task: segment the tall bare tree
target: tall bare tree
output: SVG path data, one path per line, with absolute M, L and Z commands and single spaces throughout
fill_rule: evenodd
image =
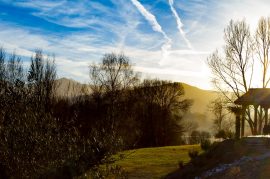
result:
M 268 85 L 270 80 L 269 67 L 269 58 L 270 38 L 270 19 L 269 17 L 267 18 L 263 17 L 259 20 L 258 25 L 254 39 L 255 39 L 255 54 L 257 61 L 260 65 L 261 74 L 260 74 L 262 78 L 262 88 L 266 88 Z M 260 105 L 258 112 L 258 117 L 259 115 L 258 122 L 258 126 L 255 124 L 256 129 L 257 127 L 259 128 L 255 130 L 261 133 L 262 131 L 262 125 L 264 117 L 263 110 L 261 106 Z
M 249 90 L 249 88 L 257 86 L 258 81 L 253 78 L 253 72 L 256 66 L 256 74 L 260 74 L 261 80 L 260 80 L 262 88 L 266 88 L 269 84 L 270 80 L 269 66 L 270 62 L 269 59 L 270 37 L 270 17 L 266 18 L 262 17 L 259 22 L 254 36 L 251 36 L 248 26 L 244 21 L 230 21 L 230 23 L 224 32 L 225 47 L 224 48 L 224 56 L 221 56 L 216 50 L 208 59 L 208 63 L 214 75 L 213 81 L 215 86 L 224 94 L 230 103 L 231 103 L 238 97 Z M 258 106 L 254 106 L 254 109 L 250 107 L 247 111 L 247 120 L 253 133 L 262 133 L 262 125 L 264 117 L 263 111 L 261 107 L 257 110 Z M 250 113 L 253 109 L 259 112 L 258 124 L 252 120 Z M 228 95 L 231 93 L 226 93 L 226 90 L 234 92 L 232 96 Z
M 222 130 L 223 128 L 223 124 L 226 118 L 226 113 L 225 108 L 223 103 L 222 98 L 218 98 L 214 100 L 210 103 L 209 108 L 211 109 L 209 110 L 213 113 L 214 119 L 214 130 L 217 132 Z
M 55 88 L 56 82 L 55 84 L 56 76 L 56 67 L 54 62 L 54 58 L 52 59 L 49 58 L 45 59 L 43 55 L 41 50 L 36 50 L 35 55 L 35 56 L 31 58 L 31 62 L 30 67 L 28 73 L 28 82 L 30 90 L 35 94 L 36 101 L 38 106 L 41 104 L 45 104 L 45 107 L 47 111 L 51 102 L 51 101 L 55 94 Z
M 262 69 L 262 87 L 265 88 L 268 86 L 270 80 L 269 67 L 269 57 L 270 39 L 270 19 L 269 17 L 267 18 L 262 17 L 259 21 L 255 36 L 255 47 L 257 59 L 258 59 L 261 65 Z
M 93 92 L 93 95 L 102 95 L 107 97 L 109 109 L 108 107 L 108 118 L 111 123 L 111 127 L 114 128 L 116 120 L 117 106 L 116 107 L 117 102 L 121 97 L 124 93 L 124 91 L 132 88 L 138 81 L 137 74 L 133 72 L 132 66 L 130 62 L 128 57 L 123 54 L 118 54 L 110 53 L 104 55 L 100 64 L 93 64 L 89 66 L 90 74 L 89 72 L 90 78 L 90 82 L 91 88 Z
M 216 88 L 222 93 L 229 103 L 233 103 L 234 100 L 239 97 L 244 93 L 248 91 L 252 84 L 253 70 L 254 65 L 253 52 L 254 48 L 249 28 L 244 20 L 240 21 L 235 21 L 231 20 L 228 26 L 224 31 L 224 37 L 225 45 L 223 50 L 223 56 L 216 51 L 208 57 L 208 64 L 212 71 L 213 75 L 213 83 Z M 247 120 L 249 124 L 252 132 L 253 130 L 253 124 L 249 111 Z
M 251 55 L 253 50 L 251 38 L 249 28 L 245 21 L 235 21 L 231 20 L 228 26 L 224 31 L 224 37 L 225 45 L 223 50 L 225 56 L 221 56 L 218 51 L 216 51 L 208 57 L 208 64 L 211 69 L 213 73 L 213 83 L 226 97 L 231 103 L 235 97 L 239 97 L 243 92 L 247 92 L 251 84 L 252 77 L 253 73 L 253 60 Z M 233 91 L 234 97 L 233 99 L 228 92 L 228 91 Z

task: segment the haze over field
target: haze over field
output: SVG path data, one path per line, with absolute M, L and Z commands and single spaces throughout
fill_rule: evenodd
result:
M 206 89 L 212 88 L 210 82 L 210 72 L 205 62 L 207 57 L 214 49 L 222 47 L 223 35 L 223 29 L 228 23 L 230 19 L 241 19 L 245 18 L 253 31 L 259 18 L 268 14 L 270 6 L 267 0 L 254 1 L 250 0 L 230 1 L 178 0 L 158 0 L 154 1 L 148 0 L 113 0 L 69 1 L 61 0 L 57 1 L 47 0 L 29 1 L 31 0 L 19 1 L 0 0 L 0 46 L 4 46 L 10 53 L 16 48 L 16 52 L 25 56 L 31 56 L 36 48 L 42 48 L 45 53 L 57 55 L 56 62 L 59 72 L 59 77 L 69 77 L 81 82 L 86 82 L 88 78 L 87 65 L 100 59 L 105 52 L 123 52 L 128 56 L 132 58 L 132 62 L 136 64 L 135 70 L 141 72 L 144 77 L 156 77 L 169 80 L 183 82 Z M 26 57 L 24 64 L 30 63 Z

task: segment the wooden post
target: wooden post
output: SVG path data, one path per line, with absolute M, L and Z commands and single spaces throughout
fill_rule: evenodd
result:
M 246 113 L 245 115 L 246 111 L 246 106 L 243 105 L 242 108 L 242 113 L 241 128 L 241 138 L 244 137 L 245 129 L 245 117 Z
M 257 128 L 258 120 L 257 115 L 258 109 L 258 105 L 254 105 L 254 135 L 257 135 L 258 133 L 258 126 Z
M 236 115 L 235 130 L 235 137 L 236 139 L 240 139 L 240 129 L 241 125 L 240 127 L 241 120 L 240 115 L 238 112 Z

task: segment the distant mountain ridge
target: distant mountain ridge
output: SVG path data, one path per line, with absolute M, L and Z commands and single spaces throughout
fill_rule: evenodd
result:
M 56 80 L 56 95 L 61 97 L 65 96 L 68 97 L 72 97 L 80 95 L 85 91 L 82 90 L 89 90 L 90 92 L 90 89 L 89 85 L 85 84 L 83 84 L 72 79 L 65 78 L 61 78 Z

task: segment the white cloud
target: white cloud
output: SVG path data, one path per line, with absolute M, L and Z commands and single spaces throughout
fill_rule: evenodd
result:
M 182 23 L 180 18 L 177 12 L 173 6 L 174 4 L 174 0 L 168 0 L 171 10 L 172 11 L 175 18 L 176 19 L 177 27 L 184 40 L 188 47 L 188 48 L 192 49 L 192 46 L 190 42 L 186 36 L 186 34 L 183 29 L 183 23 Z
M 163 30 L 159 23 L 157 21 L 156 17 L 151 13 L 137 0 L 131 0 L 132 2 L 136 7 L 139 11 L 146 19 L 151 25 L 153 30 L 162 34 L 164 37 L 166 41 L 164 44 L 161 48 L 161 49 L 163 53 L 163 58 L 166 58 L 168 55 L 168 50 L 170 50 L 171 49 L 172 41 Z

